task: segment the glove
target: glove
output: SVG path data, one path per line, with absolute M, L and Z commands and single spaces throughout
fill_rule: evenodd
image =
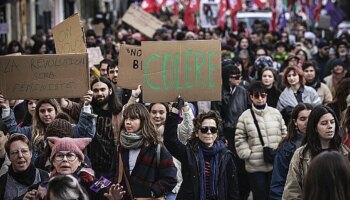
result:
M 172 107 L 174 107 L 178 110 L 181 110 L 184 105 L 185 101 L 180 97 L 177 98 L 178 101 L 175 103 L 173 103 Z

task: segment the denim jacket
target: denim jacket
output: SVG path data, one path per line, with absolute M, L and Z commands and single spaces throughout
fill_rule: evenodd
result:
M 83 138 L 85 137 L 92 138 L 95 136 L 96 128 L 96 116 L 93 114 L 84 112 L 80 112 L 79 120 L 78 124 L 72 124 L 73 132 L 73 137 L 76 138 Z M 10 116 L 8 116 L 2 119 L 3 121 L 6 125 L 10 133 L 19 133 L 24 134 L 31 142 L 32 140 L 32 126 L 22 127 L 17 126 L 17 125 L 13 111 L 11 110 Z M 40 153 L 37 149 L 36 151 L 34 148 L 33 155 L 33 160 L 35 160 Z
M 295 145 L 298 144 L 300 145 L 303 138 L 302 134 L 298 134 L 297 137 L 297 141 L 294 143 L 290 141 L 285 142 L 277 151 L 274 163 L 271 182 L 270 190 L 269 195 L 269 200 L 281 200 L 289 168 L 290 163 L 293 155 L 295 151 L 299 146 Z

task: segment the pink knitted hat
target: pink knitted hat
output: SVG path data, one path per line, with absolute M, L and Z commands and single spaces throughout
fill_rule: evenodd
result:
M 52 142 L 53 144 L 51 148 L 52 149 L 50 157 L 50 160 L 52 160 L 55 154 L 60 151 L 69 151 L 75 153 L 82 162 L 84 159 L 84 155 L 82 151 L 84 150 L 87 145 L 91 142 L 91 138 L 72 138 L 66 137 L 62 138 L 54 137 L 47 137 L 48 141 Z

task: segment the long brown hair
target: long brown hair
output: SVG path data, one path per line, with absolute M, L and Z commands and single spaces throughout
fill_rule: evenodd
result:
M 350 199 L 350 171 L 349 160 L 345 156 L 340 153 L 336 151 L 326 151 L 321 153 L 313 159 L 311 163 L 307 174 L 304 180 L 303 187 L 303 199 L 306 200 L 330 200 L 328 199 L 337 200 L 346 200 Z
M 288 141 L 290 141 L 294 144 L 297 138 L 297 127 L 295 124 L 296 121 L 300 112 L 304 110 L 312 110 L 313 106 L 311 104 L 307 103 L 299 103 L 293 110 L 291 116 L 291 120 L 289 121 L 288 128 L 288 132 L 286 137 L 282 139 L 282 140 L 279 145 L 279 147 L 281 146 Z
M 142 133 L 143 137 L 144 145 L 147 146 L 151 144 L 156 144 L 161 143 L 160 137 L 153 124 L 151 121 L 149 112 L 146 107 L 142 104 L 138 103 L 137 103 L 127 106 L 123 112 L 123 117 L 124 119 L 122 125 L 122 129 L 126 128 L 124 123 L 127 118 L 134 119 L 140 119 L 141 123 L 140 124 L 140 129 Z
M 41 143 L 44 139 L 45 132 L 46 126 L 41 120 L 39 114 L 39 108 L 40 108 L 42 104 L 49 104 L 53 106 L 57 115 L 58 113 L 62 112 L 61 108 L 57 101 L 54 99 L 43 99 L 38 101 L 35 110 L 35 112 L 33 120 L 32 131 L 32 139 L 33 145 L 37 148 L 39 148 Z

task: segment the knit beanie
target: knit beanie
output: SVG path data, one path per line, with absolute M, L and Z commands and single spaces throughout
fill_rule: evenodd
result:
M 71 123 L 69 123 L 69 117 L 67 114 L 63 113 L 59 113 L 56 117 L 47 127 L 45 133 L 45 138 L 49 137 L 53 137 L 53 136 L 61 138 L 66 137 L 72 137 L 73 135 L 73 129 Z
M 60 151 L 67 151 L 75 153 L 82 162 L 84 159 L 84 155 L 82 151 L 84 150 L 87 145 L 91 142 L 91 138 L 74 138 L 66 137 L 62 138 L 54 137 L 50 137 L 46 138 L 52 143 L 51 149 L 52 149 L 50 157 L 50 160 L 52 160 L 55 154 Z

